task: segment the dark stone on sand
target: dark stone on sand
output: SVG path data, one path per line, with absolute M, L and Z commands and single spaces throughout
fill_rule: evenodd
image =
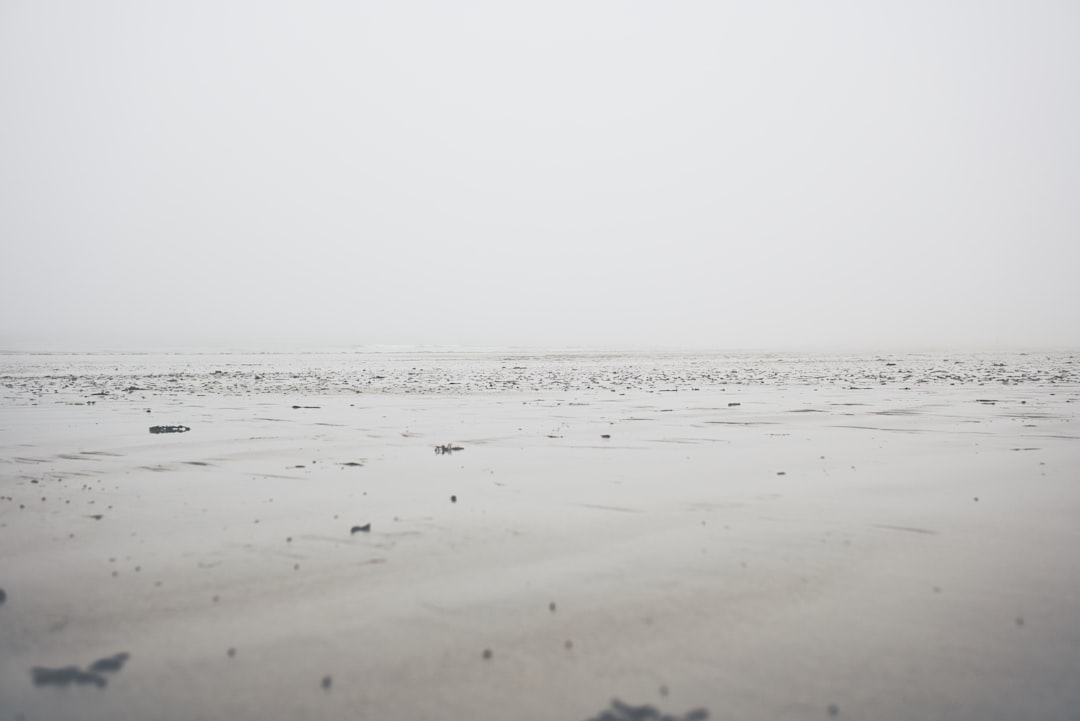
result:
M 6 592 L 2 589 L 0 589 L 0 605 L 3 605 L 6 601 L 7 596 Z
M 76 666 L 70 666 L 59 668 L 32 667 L 31 672 L 33 683 L 38 686 L 95 685 L 103 689 L 107 684 L 107 680 L 99 674 L 85 671 Z
M 364 463 L 351 461 L 350 462 L 346 462 L 342 463 L 343 466 L 350 467 L 362 467 Z
M 332 687 L 332 677 L 329 675 L 327 675 L 322 678 L 321 685 L 323 689 L 328 690 Z
M 734 407 L 741 406 L 741 403 L 737 402 L 729 402 L 727 407 Z
M 99 659 L 91 664 L 88 670 L 95 673 L 108 672 L 117 672 L 121 670 L 123 666 L 130 657 L 130 654 L 122 652 L 109 657 Z
M 456 495 L 452 495 L 450 499 L 452 503 L 456 503 L 457 502 L 457 498 Z
M 625 703 L 617 699 L 612 699 L 611 707 L 587 721 L 702 721 L 710 716 L 706 709 L 701 708 L 689 711 L 682 715 L 663 714 L 655 707 L 650 705 L 634 706 Z
M 151 426 L 149 430 L 151 434 L 174 433 L 183 433 L 191 430 L 190 427 L 179 425 L 160 425 L 158 426 Z
M 31 668 L 32 681 L 36 686 L 94 685 L 102 688 L 107 685 L 107 679 L 101 674 L 119 672 L 130 657 L 128 653 L 123 652 L 96 660 L 86 670 L 74 665 L 58 668 L 36 667 Z
M 87 517 L 94 520 L 100 520 L 103 518 L 103 514 L 94 514 L 87 516 Z
M 827 707 L 827 711 L 829 715 L 834 717 L 839 714 L 839 707 L 835 704 L 831 704 Z
M 608 434 L 602 434 L 601 437 L 603 439 L 610 439 L 612 435 Z
M 483 659 L 488 660 L 492 658 L 493 654 L 493 652 L 489 649 L 485 649 L 482 655 Z
M 371 524 L 369 523 L 361 526 L 357 525 L 352 527 L 350 531 L 351 534 L 355 534 L 359 532 L 370 532 L 371 528 Z

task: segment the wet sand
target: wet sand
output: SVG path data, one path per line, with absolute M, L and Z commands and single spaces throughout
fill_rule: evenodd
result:
M 645 704 L 673 717 L 724 719 L 1080 719 L 1080 523 L 1080 357 L 1067 354 L 828 357 L 491 352 L 483 353 L 92 355 L 0 354 L 0 719 L 534 719 L 649 718 Z

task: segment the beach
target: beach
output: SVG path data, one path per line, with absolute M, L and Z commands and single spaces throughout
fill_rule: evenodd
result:
M 295 353 L 2 354 L 0 366 L 0 720 L 253 719 L 588 719 L 599 718 L 822 719 L 1080 719 L 1080 356 L 1070 353 L 835 355 L 398 350 Z

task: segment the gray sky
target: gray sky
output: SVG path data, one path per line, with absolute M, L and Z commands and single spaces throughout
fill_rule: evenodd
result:
M 209 2 L 0 0 L 0 347 L 224 343 L 431 343 L 744 348 L 1080 347 L 1080 5 L 1073 0 L 589 2 Z

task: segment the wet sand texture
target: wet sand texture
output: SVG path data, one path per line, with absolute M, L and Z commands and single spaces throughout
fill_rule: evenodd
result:
M 0 718 L 113 720 L 217 718 L 544 719 L 1075 719 L 1080 712 L 1080 524 L 1080 358 L 1066 354 L 827 356 L 431 352 L 401 353 L 0 356 Z

